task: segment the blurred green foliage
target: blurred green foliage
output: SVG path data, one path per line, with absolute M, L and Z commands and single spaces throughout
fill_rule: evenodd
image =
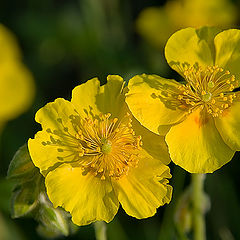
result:
M 126 81 L 136 74 L 147 73 L 155 73 L 172 79 L 175 73 L 168 68 L 163 57 L 163 52 L 155 50 L 137 35 L 135 31 L 135 22 L 140 11 L 146 7 L 163 5 L 165 1 L 149 0 L 151 1 L 103 0 L 44 0 L 40 1 L 26 0 L 1 1 L 0 16 L 1 22 L 15 34 L 22 49 L 24 62 L 33 74 L 35 79 L 37 90 L 37 95 L 34 103 L 29 111 L 18 118 L 9 122 L 3 131 L 0 144 L 0 240 L 19 240 L 46 239 L 38 234 L 36 230 L 38 223 L 31 218 L 11 219 L 10 206 L 10 196 L 14 186 L 13 182 L 5 179 L 9 164 L 17 149 L 25 143 L 40 127 L 34 120 L 35 112 L 46 103 L 58 97 L 70 98 L 71 91 L 75 86 L 96 76 L 103 82 L 108 74 L 120 74 Z M 240 197 L 239 188 L 240 180 L 239 175 L 240 167 L 239 160 L 240 156 L 237 152 L 232 161 L 214 173 L 207 176 L 205 189 L 210 198 L 211 204 L 210 210 L 206 215 L 207 234 L 209 239 L 231 240 L 240 238 L 239 218 L 240 214 Z M 180 168 L 170 164 L 173 177 L 171 181 L 174 188 L 173 200 L 170 205 L 160 208 L 154 217 L 143 220 L 137 220 L 126 215 L 121 209 L 117 216 L 108 226 L 108 236 L 110 240 L 125 240 L 130 239 L 149 240 L 154 239 L 165 240 L 180 239 L 174 222 L 174 218 L 180 197 L 189 182 L 189 175 Z M 94 230 L 91 226 L 79 227 L 77 233 L 65 239 L 94 239 Z

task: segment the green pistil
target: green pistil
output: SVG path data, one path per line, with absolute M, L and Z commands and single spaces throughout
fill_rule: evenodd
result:
M 110 153 L 112 149 L 112 145 L 110 141 L 104 138 L 104 139 L 101 140 L 102 144 L 101 149 L 104 154 L 106 154 Z
M 205 93 L 207 94 L 202 95 L 202 100 L 205 102 L 207 102 L 211 100 L 212 94 L 209 92 Z

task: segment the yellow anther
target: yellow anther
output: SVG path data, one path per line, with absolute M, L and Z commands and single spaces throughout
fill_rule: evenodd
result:
M 178 100 L 182 100 L 183 98 L 183 96 L 182 95 L 178 95 Z
M 109 175 L 110 177 L 114 175 L 114 171 L 110 170 Z
M 229 107 L 229 105 L 228 104 L 224 104 L 224 107 L 225 109 Z
M 80 158 L 81 157 L 84 155 L 84 151 L 80 151 L 78 154 Z
M 111 113 L 108 113 L 105 115 L 107 119 L 111 116 Z

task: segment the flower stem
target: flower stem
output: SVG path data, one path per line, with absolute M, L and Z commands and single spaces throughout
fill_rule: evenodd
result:
M 205 175 L 203 174 L 192 174 L 192 194 L 193 200 L 192 198 L 193 204 L 193 226 L 194 236 L 194 240 L 206 240 L 205 225 L 204 213 L 203 209 L 204 199 L 204 193 L 203 189 L 204 187 L 204 183 Z
M 96 240 L 107 240 L 106 229 L 106 223 L 102 221 L 98 221 L 94 223 L 95 232 Z

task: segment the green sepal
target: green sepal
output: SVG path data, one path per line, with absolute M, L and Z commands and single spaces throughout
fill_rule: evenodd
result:
M 55 209 L 52 204 L 47 197 L 44 182 L 44 177 L 40 173 L 39 169 L 33 165 L 28 149 L 27 144 L 21 146 L 14 156 L 10 164 L 8 171 L 8 179 L 12 179 L 15 183 L 15 188 L 12 194 L 12 201 L 11 210 L 13 218 L 24 217 L 31 217 L 35 219 L 39 224 L 37 228 L 38 233 L 43 236 L 49 238 L 53 238 L 58 237 L 63 235 L 68 236 L 71 232 L 71 221 L 68 213 L 59 208 Z
M 70 219 L 67 213 L 68 212 L 66 212 L 59 208 L 54 208 L 50 201 L 47 198 L 46 194 L 42 193 L 41 193 L 39 197 L 39 204 L 37 209 L 36 210 L 36 214 L 34 218 L 39 222 L 39 225 L 37 229 L 37 230 L 41 236 L 42 235 L 46 237 L 53 237 L 62 236 L 60 235 L 68 236 L 70 231 Z
M 30 213 L 34 209 L 35 209 L 38 203 L 39 191 L 39 181 L 35 182 L 36 181 L 32 182 L 28 182 L 16 187 L 13 193 L 12 198 L 12 217 L 15 218 L 25 216 Z
M 10 179 L 14 179 L 19 181 L 22 182 L 26 182 L 30 180 L 35 177 L 39 173 L 39 169 L 35 167 L 30 157 L 28 149 L 27 144 L 24 144 L 23 146 L 18 149 L 18 150 L 15 154 L 9 166 L 7 177 Z

